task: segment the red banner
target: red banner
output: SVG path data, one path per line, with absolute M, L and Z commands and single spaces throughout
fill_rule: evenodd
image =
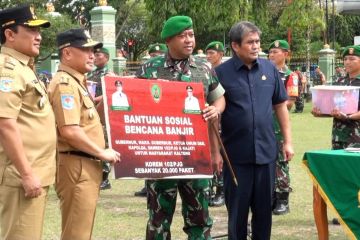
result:
M 145 178 L 149 179 L 170 178 L 212 178 L 212 173 L 209 146 L 207 124 L 202 117 L 200 109 L 204 108 L 204 91 L 202 83 L 192 83 L 158 80 L 150 80 L 133 78 L 113 77 L 106 77 L 103 84 L 105 112 L 109 146 L 121 153 L 121 162 L 114 166 L 116 178 Z

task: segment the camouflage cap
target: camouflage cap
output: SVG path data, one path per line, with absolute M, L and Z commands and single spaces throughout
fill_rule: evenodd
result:
M 291 49 L 290 48 L 288 42 L 285 40 L 276 40 L 270 44 L 269 49 L 269 50 L 275 48 L 279 48 L 287 51 Z
M 214 41 L 210 43 L 206 46 L 205 51 L 206 51 L 210 49 L 216 50 L 217 51 L 224 52 L 224 46 L 222 42 L 218 41 Z
M 87 32 L 83 29 L 80 28 L 76 29 L 71 29 L 64 32 L 59 33 L 57 36 L 57 43 L 58 49 L 60 49 L 71 46 L 73 47 L 80 48 L 92 47 L 96 49 L 97 48 L 102 48 L 103 44 L 92 39 L 88 32 Z
M 360 56 L 360 45 L 354 45 L 350 46 L 347 46 L 342 53 L 342 57 L 344 57 L 348 55 Z
M 37 18 L 34 12 L 34 8 L 28 4 L 24 5 L 23 5 L 16 7 L 8 8 L 1 11 L 0 12 L 0 28 L 3 29 L 16 25 L 24 25 L 30 27 L 42 27 L 46 28 L 50 27 L 50 22 L 46 20 L 37 19 Z
M 151 53 L 157 52 L 161 52 L 165 53 L 167 51 L 167 47 L 166 44 L 160 43 L 154 43 L 156 44 L 151 44 L 149 47 L 148 51 L 149 55 Z
M 190 17 L 186 16 L 173 16 L 166 21 L 163 27 L 161 34 L 161 38 L 164 39 L 174 36 L 182 32 L 187 29 L 192 29 L 193 25 L 192 19 Z

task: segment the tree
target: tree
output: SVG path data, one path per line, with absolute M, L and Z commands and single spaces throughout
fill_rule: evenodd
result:
M 352 45 L 354 40 L 354 36 L 359 36 L 360 34 L 360 16 L 346 15 L 336 15 L 331 17 L 331 23 L 334 17 L 335 17 L 336 40 L 341 46 L 345 46 Z M 334 27 L 332 24 L 329 31 L 332 32 Z
M 294 31 L 300 33 L 304 33 L 306 37 L 306 45 L 307 67 L 307 72 L 309 75 L 310 69 L 310 47 L 311 37 L 316 30 L 321 30 L 325 29 L 325 27 L 322 8 L 321 10 L 318 4 L 311 0 L 297 0 L 291 2 L 284 10 L 279 18 L 279 22 L 280 26 L 286 27 L 290 27 Z
M 117 39 L 116 44 L 118 47 L 122 47 L 128 50 L 132 55 L 132 60 L 137 60 L 139 57 L 148 47 L 156 38 L 152 37 L 147 28 L 148 14 L 143 3 L 139 3 L 139 1 L 129 1 L 124 8 L 126 8 L 119 17 L 117 24 Z M 132 46 L 128 45 L 129 41 L 133 42 Z
M 171 1 L 165 0 L 144 0 L 147 9 L 150 13 L 149 24 L 148 26 L 151 36 L 156 36 L 158 41 L 160 41 L 160 32 L 165 21 L 172 16 L 177 15 L 186 15 L 192 18 L 197 41 L 197 46 L 200 48 L 204 48 L 210 41 L 217 40 L 223 40 L 227 34 L 231 26 L 241 18 L 245 19 L 248 15 L 249 4 L 247 0 L 194 0 L 190 1 L 176 0 Z
M 42 38 L 41 49 L 39 59 L 46 58 L 50 54 L 57 51 L 56 42 L 56 34 L 58 33 L 74 27 L 76 24 L 72 22 L 70 17 L 66 14 L 58 16 L 52 16 L 46 12 L 45 7 L 44 1 L 39 0 L 35 1 L 31 1 L 30 3 L 34 6 L 37 17 L 43 19 L 47 19 L 51 23 L 51 27 L 47 29 L 42 27 L 41 31 Z M 0 7 L 3 8 L 13 7 L 17 6 L 21 4 L 28 3 L 30 1 L 22 0 L 12 0 L 10 1 L 3 1 L 0 3 Z
M 56 34 L 72 28 L 78 27 L 76 23 L 72 22 L 70 16 L 66 14 L 65 14 L 58 16 L 52 16 L 44 11 L 39 12 L 38 17 L 40 18 L 49 20 L 51 24 L 51 27 L 46 29 L 46 28 L 42 29 L 42 36 L 41 53 L 39 57 L 40 59 L 45 58 L 49 56 L 49 54 L 57 52 L 56 39 Z
M 24 0 L 3 0 L 1 1 L 0 2 L 0 9 L 4 9 L 9 7 L 13 7 L 28 3 L 33 5 L 37 8 L 45 7 L 43 6 L 45 5 L 43 0 L 34 0 L 30 1 Z

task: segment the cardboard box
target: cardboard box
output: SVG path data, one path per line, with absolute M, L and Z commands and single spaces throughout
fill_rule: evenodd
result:
M 322 114 L 330 114 L 332 110 L 337 109 L 346 114 L 350 114 L 354 113 L 358 111 L 359 97 L 359 91 L 360 87 L 350 86 L 316 86 L 310 88 L 312 95 L 312 99 L 313 107 L 319 108 Z

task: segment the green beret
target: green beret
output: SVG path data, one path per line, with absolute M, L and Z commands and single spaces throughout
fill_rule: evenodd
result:
M 167 47 L 166 44 L 160 43 L 154 43 L 156 44 L 151 44 L 149 47 L 148 51 L 149 55 L 151 53 L 157 52 L 161 52 L 165 53 L 167 51 Z
M 290 48 L 288 42 L 285 40 L 275 40 L 274 42 L 270 44 L 269 49 L 269 50 L 273 48 L 279 48 L 285 50 L 289 50 Z
M 108 49 L 103 47 L 101 48 L 99 48 L 95 49 L 95 53 L 98 52 L 103 53 L 109 56 L 110 54 Z
M 222 42 L 216 41 L 214 41 L 210 43 L 206 46 L 205 51 L 210 50 L 208 49 L 212 49 L 218 51 L 224 52 L 224 46 Z
M 184 31 L 184 30 L 192 28 L 193 25 L 192 20 L 190 17 L 186 16 L 175 16 L 170 18 L 165 22 L 161 34 L 161 38 L 164 39 L 174 36 Z
M 351 55 L 360 56 L 360 45 L 356 45 L 352 46 L 347 46 L 344 50 L 342 54 L 342 57 L 344 57 L 348 55 Z

